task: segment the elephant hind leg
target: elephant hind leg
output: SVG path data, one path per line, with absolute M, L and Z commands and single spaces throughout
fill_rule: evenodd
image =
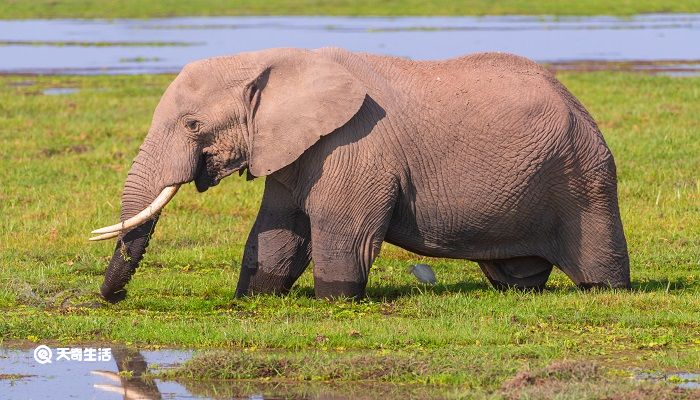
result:
M 569 227 L 567 234 L 562 235 L 565 250 L 560 260 L 555 261 L 559 268 L 579 287 L 585 289 L 596 287 L 611 288 L 630 288 L 630 270 L 627 249 L 619 217 L 611 220 L 607 218 L 601 219 L 596 216 L 584 215 L 584 222 L 581 226 Z
M 529 257 L 519 257 L 507 259 L 480 261 L 478 263 L 480 267 L 495 288 L 501 290 L 506 290 L 510 288 L 525 290 L 534 290 L 539 291 L 543 290 L 545 286 L 553 267 L 552 263 L 540 257 L 531 256 Z
M 561 210 L 564 211 L 561 225 L 557 235 L 557 251 L 552 258 L 556 265 L 577 285 L 582 288 L 600 287 L 617 288 L 630 288 L 630 274 L 629 257 L 618 205 L 614 167 L 612 161 L 572 182 L 573 187 L 586 188 L 586 192 L 562 201 Z

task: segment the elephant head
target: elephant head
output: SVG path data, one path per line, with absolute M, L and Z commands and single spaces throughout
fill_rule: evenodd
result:
M 242 173 L 247 169 L 252 177 L 267 176 L 291 164 L 321 137 L 346 124 L 361 107 L 366 95 L 365 87 L 340 64 L 314 51 L 295 49 L 273 49 L 209 59 L 188 64 L 168 87 L 155 110 L 149 131 L 132 165 L 125 182 L 121 205 L 121 223 L 92 232 L 98 235 L 90 240 L 99 240 L 117 237 L 116 247 L 101 287 L 101 295 L 111 303 L 123 299 L 127 293 L 124 289 L 142 258 L 156 224 L 160 211 L 174 195 L 180 185 L 193 181 L 201 193 L 235 171 Z

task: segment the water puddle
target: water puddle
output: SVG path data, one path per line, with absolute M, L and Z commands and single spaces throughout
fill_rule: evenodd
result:
M 274 47 L 291 47 L 314 48 L 326 46 L 336 46 L 353 50 L 409 57 L 415 59 L 440 59 L 480 51 L 504 51 L 518 54 L 543 62 L 578 70 L 616 69 L 624 61 L 633 71 L 654 73 L 667 71 L 675 75 L 696 74 L 700 59 L 700 14 L 651 14 L 626 18 L 604 17 L 415 17 L 387 18 L 364 17 L 207 17 L 140 20 L 40 20 L 0 21 L 0 73 L 51 74 L 123 74 L 177 72 L 187 62 L 213 56 Z M 646 68 L 644 63 L 665 60 L 666 64 L 655 64 L 654 68 Z
M 59 87 L 55 88 L 47 88 L 42 91 L 42 94 L 51 96 L 54 95 L 64 95 L 73 94 L 79 92 L 79 89 L 75 88 Z
M 67 348 L 42 346 L 32 348 L 0 348 L 0 392 L 3 399 L 50 398 L 135 399 L 246 399 L 250 400 L 295 399 L 336 400 L 404 399 L 408 398 L 439 399 L 458 394 L 464 395 L 464 389 L 421 385 L 403 385 L 380 383 L 338 383 L 225 380 L 190 380 L 168 381 L 156 378 L 157 374 L 179 365 L 193 357 L 194 351 L 165 349 L 155 350 L 139 350 L 120 346 L 94 345 Z M 700 389 L 700 373 L 686 372 L 670 373 L 647 372 L 635 374 L 635 380 L 666 382 L 683 389 Z
M 0 348 L 0 392 L 3 399 L 51 398 L 108 399 L 191 399 L 196 398 L 264 400 L 293 398 L 298 399 L 339 400 L 384 398 L 388 400 L 411 398 L 431 399 L 444 398 L 445 392 L 432 387 L 383 384 L 338 384 L 241 381 L 203 381 L 185 380 L 177 382 L 154 379 L 153 374 L 180 364 L 192 357 L 195 352 L 178 350 L 138 350 L 122 347 L 95 347 L 67 348 L 40 346 L 32 349 Z
M 139 352 L 131 349 L 103 347 L 79 347 L 80 352 L 67 349 L 66 357 L 62 356 L 62 351 L 55 347 L 49 348 L 52 354 L 47 363 L 47 352 L 37 354 L 38 360 L 34 357 L 34 349 L 0 349 L 0 391 L 3 399 L 49 398 L 151 399 L 172 398 L 193 398 L 181 384 L 144 379 L 142 375 L 150 368 L 166 368 L 185 361 L 193 355 L 191 351 L 170 350 L 144 351 Z M 103 349 L 109 349 L 109 358 Z
M 700 389 L 700 373 L 682 372 L 669 374 L 661 373 L 650 373 L 646 372 L 635 375 L 635 379 L 640 380 L 661 381 L 670 383 L 679 388 L 686 389 Z

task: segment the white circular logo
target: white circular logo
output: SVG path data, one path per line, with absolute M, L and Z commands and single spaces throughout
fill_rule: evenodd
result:
M 44 364 L 51 363 L 52 355 L 52 351 L 47 345 L 41 345 L 34 349 L 34 353 L 33 353 L 35 361 L 40 364 Z

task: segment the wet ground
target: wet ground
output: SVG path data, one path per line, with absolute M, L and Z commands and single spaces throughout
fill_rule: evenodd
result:
M 132 348 L 94 346 L 73 348 L 46 347 L 18 348 L 0 348 L 0 395 L 1 399 L 56 398 L 101 399 L 186 399 L 200 398 L 264 400 L 290 398 L 323 400 L 368 399 L 382 398 L 387 400 L 412 398 L 429 399 L 443 398 L 453 389 L 441 387 L 362 383 L 329 384 L 308 382 L 304 383 L 251 381 L 166 381 L 154 378 L 154 374 L 177 366 L 193 356 L 194 351 L 165 349 L 140 351 Z M 687 372 L 669 373 L 640 372 L 633 376 L 638 381 L 666 382 L 683 389 L 700 389 L 700 374 Z
M 184 361 L 190 357 L 193 352 L 168 350 L 140 352 L 124 348 L 110 348 L 111 357 L 107 360 L 96 357 L 94 361 L 87 357 L 80 360 L 74 358 L 74 353 L 68 355 L 69 359 L 60 356 L 58 348 L 51 348 L 52 356 L 50 361 L 43 364 L 35 359 L 33 349 L 0 349 L 0 392 L 3 399 L 53 398 L 100 399 L 129 399 L 192 398 L 188 390 L 179 384 L 170 382 L 151 381 L 141 378 L 148 366 L 164 368 Z M 87 355 L 84 347 L 81 357 Z M 93 346 L 97 353 L 101 347 Z
M 137 350 L 123 347 L 95 347 L 79 347 L 80 358 L 72 351 L 49 346 L 50 353 L 41 348 L 0 348 L 0 398 L 8 400 L 21 399 L 128 399 L 192 399 L 196 398 L 265 400 L 289 398 L 324 400 L 368 399 L 383 398 L 388 400 L 411 398 L 431 399 L 445 397 L 441 389 L 431 387 L 383 384 L 346 384 L 294 383 L 238 381 L 166 381 L 151 378 L 154 374 L 182 363 L 193 355 L 193 351 L 171 350 Z M 100 355 L 103 348 L 108 348 L 110 356 L 106 359 Z M 90 348 L 95 350 L 94 360 L 92 356 Z
M 673 374 L 653 373 L 646 372 L 637 374 L 635 378 L 639 380 L 656 381 L 664 381 L 673 383 L 676 386 L 683 389 L 689 389 L 696 390 L 700 389 L 700 373 L 681 372 Z
M 663 14 L 624 18 L 606 17 L 432 17 L 410 18 L 290 17 L 209 17 L 138 20 L 44 20 L 0 21 L 0 73 L 119 74 L 177 72 L 187 62 L 203 58 L 271 47 L 292 47 L 313 48 L 329 46 L 422 59 L 441 59 L 478 51 L 505 51 L 527 56 L 540 62 L 551 63 L 554 69 L 582 70 L 621 69 L 644 72 L 670 72 L 676 75 L 698 74 L 700 66 L 700 14 Z

